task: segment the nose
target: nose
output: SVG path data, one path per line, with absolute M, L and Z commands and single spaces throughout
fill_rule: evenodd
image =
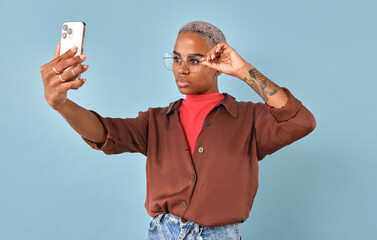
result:
M 183 61 L 181 61 L 178 65 L 177 69 L 179 73 L 184 73 L 188 74 L 189 72 L 188 68 L 187 67 L 185 62 Z

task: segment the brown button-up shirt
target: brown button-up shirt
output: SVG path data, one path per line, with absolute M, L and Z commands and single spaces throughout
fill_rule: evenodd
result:
M 149 215 L 153 217 L 162 213 L 169 213 L 196 223 L 204 227 L 244 222 L 248 218 L 258 187 L 258 161 L 281 148 L 309 134 L 316 126 L 315 118 L 307 108 L 285 88 L 283 88 L 289 97 L 286 105 L 279 109 L 272 108 L 264 103 L 240 102 L 226 92 L 222 94 L 226 97 L 210 111 L 204 120 L 202 128 L 197 138 L 194 153 L 192 157 L 179 119 L 179 108 L 183 99 L 173 102 L 167 107 L 150 108 L 146 111 L 138 113 L 137 118 L 105 118 L 94 112 L 107 129 L 107 140 L 101 147 L 85 138 L 83 139 L 95 149 L 101 150 L 107 154 L 117 154 L 125 152 L 139 152 L 146 156 L 146 177 L 147 189 L 145 207 Z

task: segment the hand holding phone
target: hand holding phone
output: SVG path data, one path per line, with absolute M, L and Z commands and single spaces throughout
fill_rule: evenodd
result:
M 62 26 L 61 37 L 60 54 L 58 55 L 61 55 L 75 46 L 78 48 L 76 53 L 75 56 L 81 55 L 83 54 L 84 44 L 86 25 L 84 22 L 65 22 Z M 70 70 L 77 66 L 77 65 L 67 68 L 65 71 Z M 80 79 L 80 75 L 78 75 L 74 80 L 76 80 Z
M 83 31 L 74 31 L 78 29 L 75 27 L 70 29 L 71 23 L 64 27 L 64 22 L 61 35 L 62 41 L 60 41 L 55 52 L 53 60 L 40 67 L 44 88 L 45 97 L 48 103 L 53 109 L 57 110 L 63 107 L 66 102 L 67 104 L 67 91 L 71 89 L 78 89 L 84 84 L 86 80 L 80 78 L 80 74 L 84 73 L 88 69 L 88 65 L 83 65 L 83 63 L 86 59 L 86 55 L 82 55 L 83 51 L 83 43 L 85 32 L 85 25 L 83 22 L 80 28 Z M 77 35 L 78 32 L 81 39 L 77 41 L 77 38 L 71 35 Z M 75 44 L 77 48 L 72 48 Z M 75 43 L 72 40 L 76 39 Z

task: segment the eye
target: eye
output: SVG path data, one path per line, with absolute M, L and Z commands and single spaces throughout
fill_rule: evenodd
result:
M 173 59 L 174 62 L 179 62 L 180 60 L 178 57 L 174 56 Z
M 190 59 L 190 63 L 193 64 L 199 64 L 200 62 L 200 60 L 196 59 Z

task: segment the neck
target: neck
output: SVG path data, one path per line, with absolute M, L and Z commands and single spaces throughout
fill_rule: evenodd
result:
M 185 100 L 188 101 L 193 102 L 209 100 L 218 98 L 222 96 L 222 94 L 218 92 L 214 92 L 216 93 L 199 94 L 187 94 Z

